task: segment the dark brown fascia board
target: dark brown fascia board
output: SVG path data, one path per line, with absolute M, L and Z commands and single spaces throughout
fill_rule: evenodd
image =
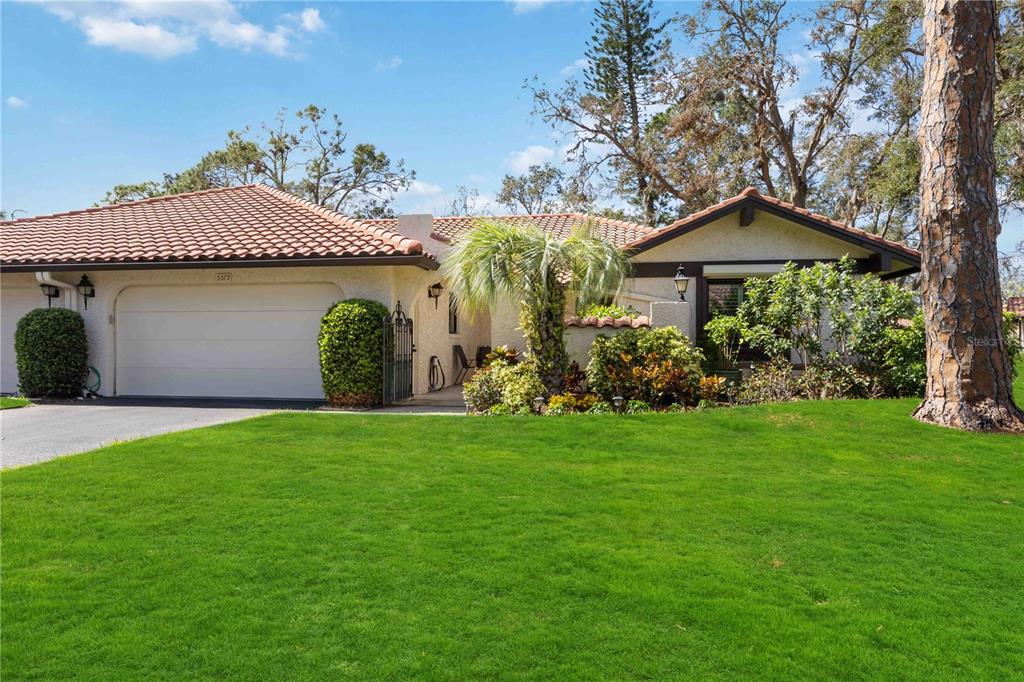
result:
M 899 250 L 845 231 L 814 219 L 762 200 L 758 197 L 748 197 L 741 201 L 716 210 L 678 229 L 665 229 L 635 249 L 630 250 L 631 256 L 686 234 L 734 212 L 747 210 L 751 207 L 786 219 L 819 232 L 862 247 L 875 253 L 885 253 L 899 261 L 919 268 L 920 262 Z
M 367 256 L 234 260 L 149 261 L 52 263 L 9 264 L 0 264 L 0 273 L 51 271 L 55 272 L 76 271 L 154 270 L 169 269 L 191 269 L 289 267 L 365 266 L 412 265 L 427 270 L 435 270 L 439 268 L 439 262 L 430 257 L 422 255 L 408 255 L 404 256 Z
M 682 265 L 686 273 L 691 276 L 698 272 L 702 273 L 705 265 L 779 265 L 793 262 L 799 267 L 810 267 L 817 263 L 834 263 L 840 260 L 833 258 L 823 258 L 821 259 L 771 259 L 737 260 L 689 261 L 666 261 L 633 263 L 631 277 L 638 278 L 670 277 L 674 275 L 678 267 Z M 883 260 L 873 257 L 853 259 L 855 263 L 855 270 L 856 274 L 879 273 L 878 268 Z M 891 273 L 880 273 L 882 278 L 890 278 L 894 276 L 903 276 L 919 270 L 916 266 Z
M 918 266 L 911 267 L 887 273 L 880 274 L 879 277 L 882 281 L 890 280 L 911 275 L 920 272 L 921 268 Z

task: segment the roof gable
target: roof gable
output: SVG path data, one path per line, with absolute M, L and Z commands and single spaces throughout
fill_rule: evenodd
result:
M 874 253 L 896 258 L 913 266 L 908 271 L 918 269 L 921 257 L 918 251 L 907 246 L 841 223 L 775 198 L 760 195 L 755 188 L 749 187 L 738 195 L 683 218 L 651 234 L 641 237 L 625 246 L 635 255 L 707 225 L 725 216 L 740 212 L 740 220 L 750 220 L 744 213 L 756 209 L 773 214 L 802 226 L 861 247 Z

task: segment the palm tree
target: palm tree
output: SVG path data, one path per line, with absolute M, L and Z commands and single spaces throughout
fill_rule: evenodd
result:
M 471 313 L 484 308 L 493 308 L 502 293 L 518 303 L 520 324 L 525 334 L 527 349 L 536 362 L 540 378 L 549 391 L 557 391 L 568 362 L 563 335 L 567 299 L 576 298 L 578 306 L 598 302 L 617 292 L 630 270 L 626 255 L 616 247 L 600 239 L 587 227 L 578 228 L 564 241 L 538 229 L 482 220 L 476 227 L 456 242 L 444 261 L 442 270 L 460 307 Z

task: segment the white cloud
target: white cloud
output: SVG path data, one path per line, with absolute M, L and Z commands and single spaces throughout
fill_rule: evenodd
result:
M 156 2 L 149 0 L 127 0 L 119 2 L 68 2 L 45 4 L 44 8 L 64 21 L 76 24 L 85 35 L 90 44 L 107 47 L 160 59 L 164 59 L 195 51 L 203 38 L 220 46 L 245 51 L 262 51 L 279 56 L 299 56 L 298 45 L 306 34 L 323 31 L 326 27 L 317 9 L 307 8 L 297 14 L 283 14 L 272 27 L 262 26 L 243 19 L 236 5 L 228 0 L 200 0 L 185 2 Z
M 394 211 L 399 214 L 423 214 L 444 215 L 449 211 L 452 203 L 456 198 L 456 192 L 446 192 L 441 186 L 433 184 L 415 180 L 409 188 L 394 195 Z M 491 193 L 481 193 L 468 198 L 468 209 L 472 215 L 494 215 L 502 210 L 496 201 L 495 195 Z
M 531 145 L 522 150 L 510 154 L 507 160 L 507 164 L 510 170 L 516 173 L 526 173 L 531 166 L 540 165 L 550 160 L 554 157 L 555 153 L 552 148 L 540 145 Z
M 304 31 L 312 33 L 322 31 L 326 29 L 326 24 L 320 16 L 319 9 L 307 8 L 300 13 L 300 23 Z
M 443 189 L 441 186 L 432 184 L 418 180 L 414 180 L 406 191 L 407 194 L 414 196 L 419 196 L 423 197 L 430 196 L 436 196 L 442 193 Z
M 26 108 L 29 106 L 28 102 L 16 96 L 13 95 L 6 98 L 6 103 L 10 108 L 21 109 Z
M 512 0 L 513 9 L 516 14 L 524 14 L 541 8 L 545 5 L 558 0 Z
M 246 21 L 232 22 L 221 18 L 209 26 L 209 36 L 212 41 L 223 47 L 234 47 L 247 52 L 255 48 L 262 49 L 279 56 L 288 56 L 290 49 L 289 38 L 290 30 L 283 26 L 276 26 L 273 31 L 269 31 L 259 26 Z
M 508 212 L 497 203 L 495 194 L 485 193 L 481 193 L 473 197 L 469 197 L 468 207 L 471 214 L 476 215 L 494 215 L 500 211 Z
M 198 45 L 195 36 L 178 34 L 154 24 L 141 24 L 128 20 L 109 19 L 100 17 L 87 16 L 82 18 L 80 26 L 90 44 L 99 46 L 112 47 L 121 51 L 132 52 L 158 58 L 167 58 L 194 51 Z
M 569 77 L 582 70 L 588 65 L 588 60 L 584 58 L 581 58 L 576 60 L 571 64 L 564 67 L 560 70 L 560 74 L 564 77 Z
M 375 67 L 377 71 L 383 71 L 397 69 L 403 62 L 400 56 L 395 55 L 385 60 L 378 61 Z

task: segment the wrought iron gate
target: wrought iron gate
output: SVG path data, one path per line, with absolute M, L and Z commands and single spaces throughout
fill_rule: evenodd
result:
M 413 341 L 413 321 L 404 312 L 399 301 L 393 313 L 384 316 L 382 321 L 383 327 L 382 359 L 383 365 L 383 403 L 387 404 L 413 397 L 413 355 L 415 348 Z

